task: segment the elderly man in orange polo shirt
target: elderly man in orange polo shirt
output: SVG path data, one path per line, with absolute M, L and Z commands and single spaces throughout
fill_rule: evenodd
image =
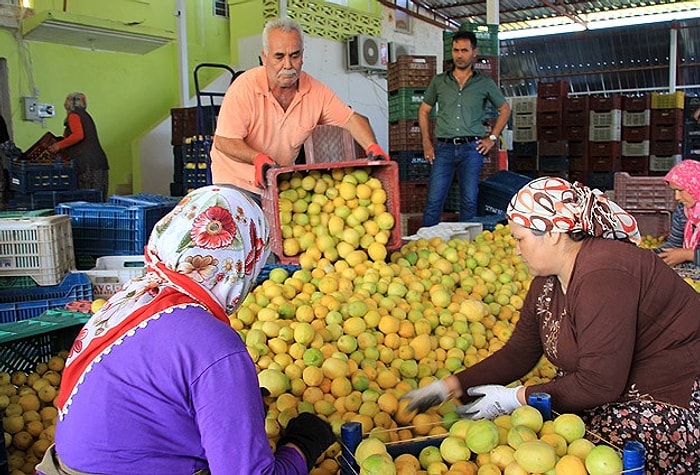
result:
M 220 110 L 211 154 L 213 183 L 229 183 L 251 193 L 257 199 L 265 185 L 265 171 L 272 165 L 288 166 L 294 163 L 302 145 L 317 125 L 335 125 L 344 127 L 366 151 L 368 158 L 390 158 L 376 142 L 376 138 L 368 120 L 340 100 L 330 88 L 301 70 L 303 62 L 303 31 L 297 23 L 289 19 L 281 18 L 267 23 L 262 34 L 263 45 L 262 58 L 263 65 L 245 72 L 236 79 L 227 90 Z

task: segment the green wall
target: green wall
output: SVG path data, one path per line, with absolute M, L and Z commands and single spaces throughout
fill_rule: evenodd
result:
M 48 130 L 60 136 L 65 115 L 63 104 L 66 94 L 73 91 L 85 92 L 88 102 L 88 111 L 95 118 L 100 138 L 110 162 L 110 193 L 131 191 L 138 192 L 141 181 L 139 163 L 144 157 L 137 156 L 138 149 L 135 145 L 144 134 L 168 117 L 171 108 L 179 107 L 179 73 L 177 44 L 175 40 L 146 54 L 133 54 L 83 49 L 69 46 L 18 39 L 17 31 L 0 27 L 0 57 L 7 59 L 14 139 L 20 148 L 27 149 Z M 195 66 L 202 62 L 228 63 L 230 59 L 228 20 L 212 16 L 211 3 L 198 0 L 187 0 L 187 17 L 190 96 L 194 95 L 192 72 Z M 125 22 L 137 21 L 144 25 L 173 33 L 176 29 L 175 0 L 114 0 L 67 0 L 67 13 Z M 45 124 L 23 120 L 21 97 L 38 91 L 38 101 L 56 106 L 56 117 L 45 120 Z M 35 5 L 37 13 L 47 8 L 62 12 L 64 0 L 36 0 Z M 210 81 L 214 72 L 203 71 L 200 78 L 203 87 Z
M 140 156 L 139 145 L 141 139 L 169 116 L 171 108 L 181 107 L 177 40 L 145 54 L 132 54 L 84 49 L 60 44 L 24 40 L 16 30 L 0 26 L 0 55 L 7 63 L 12 127 L 15 141 L 20 148 L 27 149 L 48 131 L 60 136 L 65 115 L 63 104 L 67 93 L 77 91 L 85 93 L 88 100 L 88 110 L 95 119 L 100 137 L 110 163 L 110 193 L 140 192 L 141 184 L 149 177 L 140 177 L 141 161 L 149 158 Z M 229 0 L 230 20 L 213 16 L 213 0 L 186 0 L 189 97 L 195 96 L 192 73 L 196 65 L 207 62 L 236 65 L 238 61 L 237 39 L 260 34 L 266 18 L 277 14 L 277 0 Z M 176 0 L 33 0 L 36 15 L 51 9 L 57 16 L 88 17 L 118 23 L 122 30 L 134 24 L 175 37 L 177 31 Z M 36 91 L 40 102 L 53 104 L 56 108 L 56 117 L 45 120 L 44 124 L 23 120 L 21 97 L 31 95 Z M 200 76 L 200 86 L 203 90 L 219 71 L 215 69 L 202 69 Z M 353 0 L 353 6 L 373 13 L 381 7 L 373 1 L 356 5 L 360 0 Z

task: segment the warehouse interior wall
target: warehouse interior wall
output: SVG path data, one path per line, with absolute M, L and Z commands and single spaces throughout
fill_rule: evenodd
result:
M 88 110 L 95 120 L 100 138 L 110 163 L 110 193 L 127 193 L 140 190 L 142 180 L 140 162 L 150 160 L 148 155 L 141 157 L 134 146 L 143 136 L 145 132 L 157 127 L 169 114 L 171 108 L 179 107 L 177 49 L 174 41 L 144 54 L 92 50 L 63 44 L 32 41 L 23 38 L 15 29 L 0 26 L 0 50 L 7 63 L 11 118 L 15 142 L 21 149 L 26 150 L 48 131 L 62 135 L 65 113 L 62 106 L 67 93 L 75 91 L 85 92 L 88 102 Z M 67 13 L 127 23 L 134 22 L 172 33 L 175 29 L 175 1 L 137 2 L 126 0 L 111 0 L 107 3 L 88 0 L 67 0 Z M 188 37 L 190 69 L 203 60 L 226 62 L 230 56 L 228 22 L 226 18 L 218 18 L 199 0 L 187 0 Z M 21 97 L 37 94 L 40 102 L 53 104 L 57 114 L 40 122 L 26 121 L 22 118 Z M 36 12 L 46 9 L 62 12 L 64 1 L 35 0 Z M 195 90 L 190 79 L 191 95 Z

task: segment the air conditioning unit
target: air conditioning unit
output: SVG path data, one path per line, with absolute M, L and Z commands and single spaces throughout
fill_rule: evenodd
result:
M 399 56 L 405 55 L 409 55 L 413 54 L 413 47 L 409 45 L 404 44 L 395 42 L 389 42 L 389 62 L 396 62 Z
M 365 35 L 356 35 L 349 38 L 346 44 L 347 58 L 347 66 L 348 70 L 386 70 L 388 62 L 388 41 L 384 39 Z

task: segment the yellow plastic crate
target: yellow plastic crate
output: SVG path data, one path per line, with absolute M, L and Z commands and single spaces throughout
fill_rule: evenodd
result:
M 651 109 L 669 109 L 676 108 L 683 109 L 685 96 L 683 91 L 677 91 L 673 93 L 651 93 Z

